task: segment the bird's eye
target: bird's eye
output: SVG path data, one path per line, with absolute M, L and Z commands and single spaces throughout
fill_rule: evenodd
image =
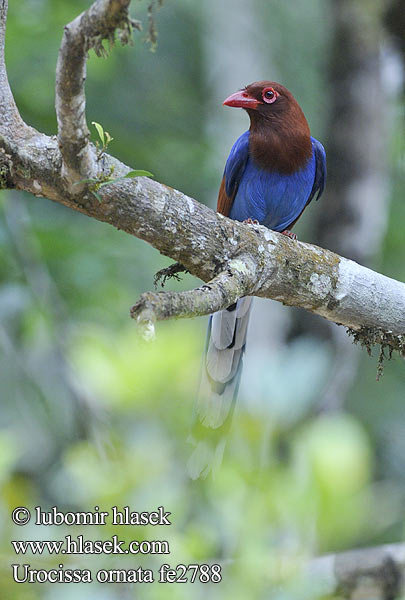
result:
M 269 87 L 263 89 L 262 94 L 263 101 L 270 104 L 271 103 L 275 102 L 278 96 L 278 94 L 273 88 Z

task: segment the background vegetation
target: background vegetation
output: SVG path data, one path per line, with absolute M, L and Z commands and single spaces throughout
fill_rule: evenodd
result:
M 0 597 L 25 600 L 81 598 L 103 600 L 122 598 L 162 599 L 203 598 L 312 599 L 319 596 L 312 582 L 302 578 L 300 567 L 308 557 L 350 548 L 403 540 L 403 509 L 405 498 L 405 369 L 399 358 L 387 363 L 382 381 L 376 382 L 376 360 L 355 349 L 351 374 L 332 408 L 325 402 L 336 360 L 332 333 L 317 338 L 293 325 L 305 316 L 268 301 L 257 310 L 259 325 L 252 324 L 243 388 L 222 465 L 215 479 L 191 482 L 184 471 L 189 451 L 187 441 L 206 325 L 205 318 L 159 324 L 157 341 L 148 345 L 140 341 L 128 311 L 141 292 L 152 287 L 154 272 L 171 262 L 137 239 L 44 200 L 4 190 L 0 194 L 0 468 Z M 256 0 L 220 3 L 167 0 L 156 16 L 160 40 L 154 53 L 145 32 L 135 33 L 134 48 L 115 48 L 106 61 L 89 56 L 87 121 L 99 121 L 114 138 L 109 151 L 134 168 L 150 169 L 157 179 L 213 206 L 229 146 L 248 123 L 245 114 L 220 107 L 224 96 L 260 77 L 283 81 L 302 104 L 316 138 L 327 139 L 331 103 L 330 64 L 334 22 L 333 3 L 314 0 L 269 3 Z M 63 26 L 90 5 L 86 0 L 22 0 L 10 3 L 6 50 L 9 76 L 15 98 L 25 121 L 50 135 L 56 132 L 53 94 L 55 66 Z M 378 15 L 391 90 L 390 101 L 370 89 L 370 102 L 381 101 L 381 112 L 389 115 L 385 159 L 390 183 L 381 219 L 389 218 L 381 246 L 369 265 L 397 279 L 404 279 L 404 140 L 400 58 Z M 61 562 L 72 568 L 130 568 L 141 565 L 155 569 L 163 563 L 219 562 L 223 567 L 223 583 L 211 585 L 20 585 L 11 582 L 11 562 L 29 562 L 33 568 L 48 568 Z M 152 510 L 162 505 L 173 514 L 171 528 L 114 528 L 12 527 L 10 512 L 17 505 L 79 511 L 128 505 L 134 510 Z M 9 539 L 61 539 L 68 533 L 102 540 L 116 533 L 122 539 L 168 539 L 171 551 L 170 557 L 74 556 L 62 560 L 46 556 L 15 559 Z M 328 202 L 328 188 L 322 200 L 309 210 L 297 231 L 300 238 L 312 242 L 316 223 Z M 146 23 L 146 4 L 133 1 L 132 14 Z M 366 18 L 375 19 L 374 2 L 357 2 Z M 195 285 L 189 276 L 177 288 Z

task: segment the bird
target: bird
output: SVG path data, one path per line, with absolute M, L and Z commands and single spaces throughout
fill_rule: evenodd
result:
M 291 230 L 313 198 L 319 199 L 324 190 L 326 179 L 326 155 L 323 145 L 311 136 L 308 123 L 301 108 L 291 92 L 285 86 L 273 81 L 257 81 L 225 98 L 224 106 L 245 109 L 250 119 L 250 127 L 236 140 L 227 159 L 218 195 L 217 212 L 232 219 L 250 224 L 259 224 L 295 240 L 296 236 Z M 188 473 L 193 478 L 204 477 L 221 463 L 226 437 L 234 410 L 242 369 L 243 354 L 245 350 L 247 330 L 252 306 L 252 297 L 244 297 L 224 310 L 219 311 L 210 316 L 200 385 L 190 438 L 194 448 L 188 463 Z

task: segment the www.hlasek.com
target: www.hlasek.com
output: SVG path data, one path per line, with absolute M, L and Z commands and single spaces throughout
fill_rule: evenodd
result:
M 165 563 L 155 570 L 138 567 L 129 569 L 101 569 L 94 573 L 89 569 L 67 568 L 61 562 L 56 569 L 36 569 L 27 563 L 11 564 L 13 580 L 17 583 L 90 583 L 94 581 L 101 583 L 179 583 L 195 582 L 208 583 L 218 583 L 222 580 L 220 564 L 179 564 L 173 567 Z M 134 512 L 127 506 L 120 510 L 115 506 L 109 511 L 101 511 L 97 505 L 92 512 L 62 512 L 56 506 L 45 512 L 38 505 L 32 514 L 27 507 L 16 507 L 12 513 L 12 521 L 17 525 L 22 526 L 27 524 L 35 517 L 35 526 L 90 526 L 94 525 L 101 526 L 108 524 L 119 526 L 144 526 L 149 525 L 171 526 L 170 513 L 161 506 L 154 511 Z M 133 540 L 126 542 L 115 535 L 106 540 L 96 540 L 86 539 L 82 534 L 75 537 L 67 534 L 62 540 L 12 540 L 11 544 L 16 555 L 32 554 L 37 555 L 86 555 L 90 554 L 135 555 L 170 554 L 169 542 L 165 540 Z

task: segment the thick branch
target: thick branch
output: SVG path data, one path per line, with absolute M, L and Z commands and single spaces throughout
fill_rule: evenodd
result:
M 86 64 L 88 51 L 93 47 L 98 55 L 105 53 L 102 43 L 105 38 L 112 44 L 114 40 L 115 30 L 119 28 L 130 31 L 130 23 L 128 17 L 128 7 L 131 0 L 99 0 L 65 27 L 57 64 L 56 79 L 56 108 L 58 127 L 58 139 L 63 161 L 62 166 L 63 174 L 70 182 L 74 182 L 82 178 L 91 176 L 95 169 L 95 157 L 88 142 L 89 136 L 85 114 L 85 94 Z
M 289 305 L 300 306 L 333 321 L 358 330 L 361 326 L 376 327 L 399 336 L 405 334 L 405 285 L 316 246 L 290 240 L 261 226 L 247 225 L 225 218 L 181 193 L 144 177 L 113 184 L 100 189 L 101 204 L 88 191 L 74 197 L 66 190 L 64 181 L 54 168 L 61 161 L 55 140 L 36 133 L 25 145 L 16 145 L 13 141 L 3 138 L 2 144 L 10 156 L 13 164 L 12 180 L 16 187 L 44 196 L 105 222 L 147 241 L 162 253 L 181 263 L 194 275 L 207 282 L 228 268 L 230 261 L 243 254 L 250 257 L 251 264 L 255 264 L 255 283 L 250 272 L 250 286 L 245 293 L 274 299 Z M 115 165 L 115 173 L 124 174 L 130 169 L 111 157 L 105 156 L 105 170 Z M 168 312 L 166 306 L 157 312 Z M 229 304 L 234 301 L 230 295 Z
M 376 600 L 389 600 L 400 596 L 403 589 L 405 570 L 405 544 L 391 544 L 370 548 L 365 548 L 317 558 L 310 564 L 309 575 L 312 581 L 316 582 L 317 586 L 322 594 L 329 594 L 339 592 L 345 598 L 352 599 L 359 598 L 372 598 Z

